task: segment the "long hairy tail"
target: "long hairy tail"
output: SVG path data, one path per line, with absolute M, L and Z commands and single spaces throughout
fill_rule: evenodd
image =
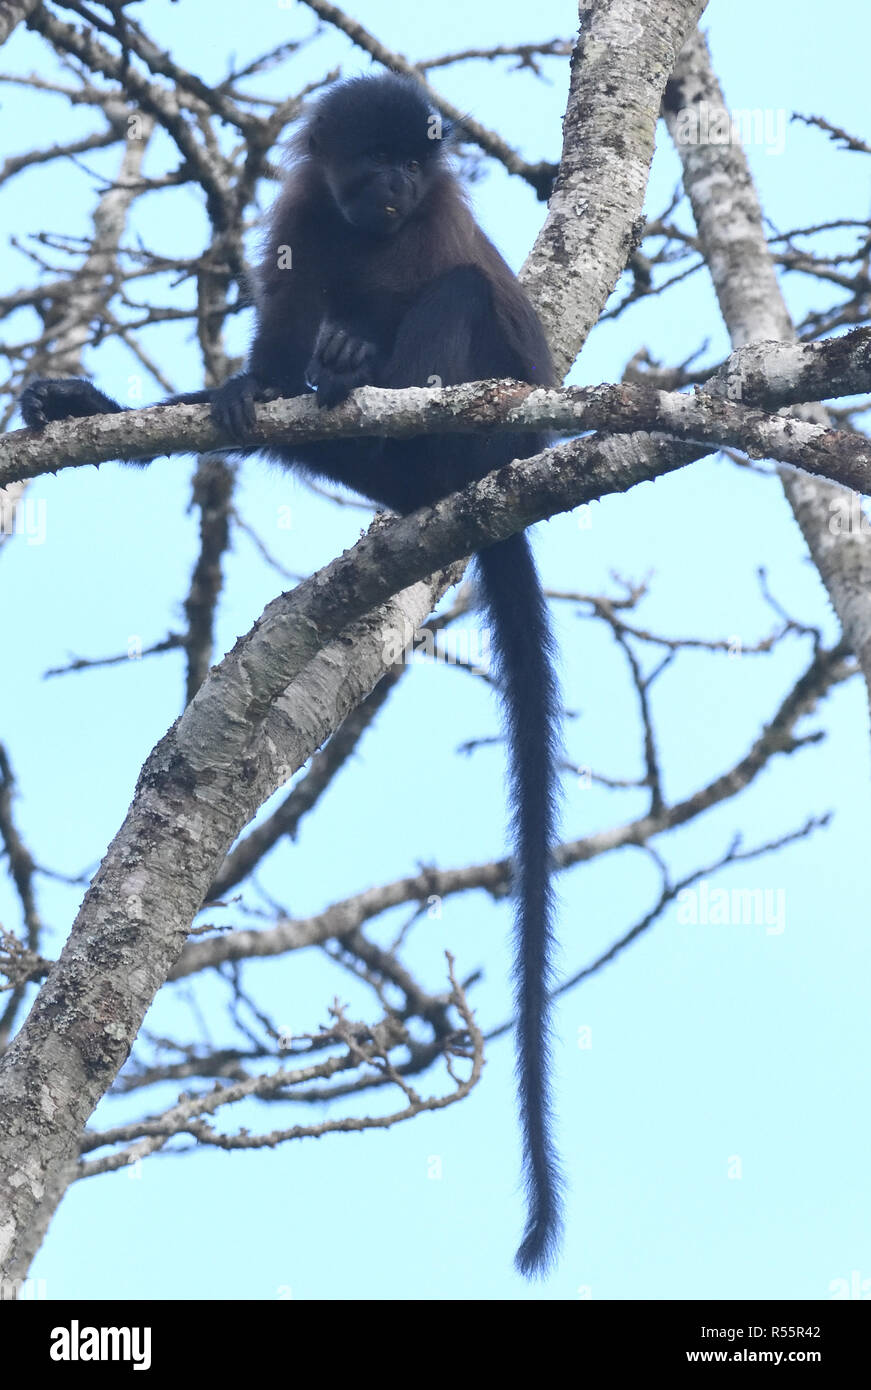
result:
M 550 1086 L 549 989 L 551 982 L 554 902 L 551 880 L 551 857 L 556 825 L 556 763 L 559 709 L 557 684 L 553 666 L 554 646 L 545 602 L 527 537 L 521 533 L 482 551 L 476 557 L 481 596 L 492 627 L 491 639 L 498 660 L 509 740 L 511 799 L 515 850 L 517 1065 L 523 1150 L 523 1174 L 527 1203 L 526 1229 L 514 1262 L 523 1275 L 544 1275 L 556 1254 L 562 1227 L 562 1179 L 553 1142 Z

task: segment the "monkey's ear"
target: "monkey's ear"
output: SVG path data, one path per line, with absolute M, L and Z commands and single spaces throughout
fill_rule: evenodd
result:
M 324 123 L 322 115 L 315 115 L 314 119 L 310 122 L 308 134 L 308 153 L 312 156 L 317 158 L 323 156 L 324 148 L 322 136 Z
M 428 138 L 449 153 L 451 148 L 456 144 L 456 139 L 459 127 L 455 121 L 444 116 L 439 112 L 434 112 L 430 115 L 429 122 Z

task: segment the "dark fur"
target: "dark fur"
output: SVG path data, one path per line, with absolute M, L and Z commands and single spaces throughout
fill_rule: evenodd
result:
M 254 403 L 265 390 L 295 396 L 315 387 L 319 405 L 333 406 L 360 384 L 398 387 L 509 377 L 549 386 L 557 381 L 542 326 L 513 273 L 476 223 L 433 129 L 429 102 L 412 80 L 387 75 L 354 79 L 327 91 L 296 135 L 285 184 L 270 217 L 255 288 L 258 325 L 246 370 L 212 394 L 213 417 L 240 444 L 254 421 Z M 552 1143 L 548 1070 L 548 993 L 553 911 L 549 858 L 555 830 L 555 753 L 558 705 L 547 611 L 526 537 L 521 533 L 478 554 L 476 568 L 500 666 L 510 747 L 511 791 L 516 850 L 518 1062 L 528 1220 L 516 1263 L 523 1274 L 542 1273 L 555 1255 L 561 1224 L 560 1179 Z M 512 460 L 538 452 L 547 444 L 544 436 L 495 434 L 391 440 L 364 439 L 316 443 L 269 450 L 283 464 L 331 479 L 403 514 L 434 501 Z M 118 407 L 87 383 L 35 383 L 21 398 L 27 424 Z M 281 247 L 290 248 L 292 268 L 278 266 Z M 206 400 L 208 391 L 174 399 Z

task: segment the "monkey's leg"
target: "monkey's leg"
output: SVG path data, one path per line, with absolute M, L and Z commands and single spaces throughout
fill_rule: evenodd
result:
M 62 379 L 40 379 L 28 385 L 23 391 L 19 401 L 19 408 L 28 428 L 41 430 L 50 422 L 105 413 L 121 413 L 124 408 L 86 380 L 78 378 Z

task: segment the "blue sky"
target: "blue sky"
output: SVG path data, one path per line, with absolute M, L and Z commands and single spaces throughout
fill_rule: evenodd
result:
M 674 910 L 608 968 L 559 1003 L 556 1025 L 557 1110 L 570 1187 L 564 1259 L 550 1279 L 531 1288 L 513 1274 L 511 1259 L 522 1224 L 512 1059 L 506 1040 L 491 1046 L 483 1081 L 468 1101 L 387 1132 L 335 1136 L 253 1154 L 194 1153 L 76 1185 L 63 1202 L 32 1271 L 50 1297 L 486 1299 L 830 1297 L 837 1279 L 870 1279 L 868 1068 L 868 710 L 859 681 L 838 689 L 805 727 L 825 729 L 825 741 L 770 766 L 748 793 L 655 845 L 677 877 L 719 857 L 739 830 L 749 846 L 796 829 L 811 815 L 834 810 L 832 824 L 812 838 L 712 878 L 712 886 L 783 891 L 784 927 L 681 925 Z M 187 513 L 191 459 L 173 458 L 142 472 L 106 465 L 40 481 L 30 497 L 45 506 L 45 542 L 16 541 L 0 558 L 5 603 L 0 729 L 21 783 L 16 815 L 36 859 L 63 874 L 93 870 L 123 817 L 143 758 L 179 711 L 182 671 L 177 655 L 44 682 L 42 673 L 70 656 L 124 652 L 132 636 L 148 645 L 176 626 L 196 551 L 196 518 Z M 501 750 L 456 757 L 459 742 L 499 731 L 489 693 L 449 667 L 412 671 L 295 845 L 280 847 L 258 877 L 264 889 L 298 915 L 427 861 L 450 867 L 504 851 Z M 837 627 L 777 483 L 716 459 L 594 506 L 590 530 L 568 515 L 536 528 L 536 551 L 549 586 L 604 592 L 611 572 L 652 581 L 639 621 L 664 633 L 758 640 L 773 624 L 757 590 L 758 565 L 789 612 L 834 637 Z M 729 106 L 821 114 L 867 139 L 868 15 L 860 0 L 818 5 L 712 0 L 705 22 Z M 809 659 L 808 643 L 792 638 L 772 658 L 683 655 L 654 689 L 667 796 L 681 796 L 741 755 Z M 564 605 L 558 610 L 569 758 L 615 777 L 638 776 L 640 740 L 633 695 L 613 640 Z M 389 46 L 417 59 L 450 49 L 571 34 L 576 12 L 569 2 L 414 5 L 358 0 L 350 10 Z M 820 133 L 789 123 L 782 153 L 747 150 L 767 214 L 779 228 L 868 213 L 868 160 L 835 151 Z M 717 362 L 728 347 L 704 273 L 593 334 L 570 380 L 613 381 L 639 346 L 672 363 L 709 340 L 705 361 Z M 561 966 L 569 974 L 593 959 L 656 901 L 658 874 L 643 851 L 624 850 L 561 877 Z M 558 156 L 566 67 L 549 60 L 547 85 L 497 64 L 471 63 L 437 73 L 437 87 L 534 159 Z M 509 1001 L 509 910 L 473 894 L 417 929 L 408 959 L 430 987 L 440 987 L 446 945 L 463 973 L 485 971 L 471 1000 L 484 1027 L 503 1020 Z M 316 568 L 357 537 L 364 514 L 330 507 L 284 474 L 247 462 L 238 505 L 274 552 L 295 572 Z M 200 71 L 207 79 L 312 25 L 302 6 L 248 5 L 242 34 L 233 0 L 178 6 L 151 0 L 146 22 L 180 62 L 193 64 L 207 15 L 209 40 Z M 249 967 L 245 982 L 261 1003 L 296 1032 L 318 1027 L 335 992 L 371 1011 L 371 1001 L 315 952 Z M 8 233 L 87 232 L 95 181 L 70 164 L 33 170 L 0 190 L 0 217 Z M 526 186 L 491 167 L 472 191 L 480 221 L 513 265 L 521 265 L 544 213 Z M 282 583 L 237 533 L 219 619 L 218 655 L 246 630 Z M 9 153 L 92 128 L 89 113 L 35 91 L 3 88 Z M 137 213 L 136 227 L 153 249 L 200 246 L 204 219 L 197 192 L 155 194 Z M 603 793 L 566 780 L 562 830 L 570 838 L 627 820 L 643 807 L 638 793 Z M 327 36 L 264 82 L 280 95 L 339 63 L 350 73 L 367 65 L 340 37 Z M 168 327 L 145 340 L 179 388 L 199 385 L 198 354 L 187 327 Z M 38 885 L 51 953 L 60 948 L 81 893 L 47 878 Z M 5 71 L 53 73 L 49 49 L 22 29 L 4 49 Z M 188 1035 L 195 1027 L 187 988 L 176 987 L 156 1004 L 147 1026 Z M 133 363 L 112 344 L 88 354 L 87 371 L 122 397 Z M 646 209 L 662 211 L 680 174 L 662 127 Z M 226 984 L 207 979 L 196 994 L 215 1041 L 225 1039 Z M 794 276 L 784 284 L 795 317 L 829 296 Z M 4 285 L 15 286 L 31 274 L 20 252 L 0 247 Z M 17 924 L 17 902 L 1 881 L 0 922 Z M 97 1123 L 137 1113 L 126 1101 L 103 1104 Z M 86 165 L 111 177 L 118 155 L 93 154 Z M 152 171 L 174 158 L 165 140 L 154 144 Z M 161 287 L 165 301 L 188 304 L 190 290 Z M 26 339 L 34 324 L 21 314 L 9 336 Z M 275 525 L 280 505 L 294 510 L 290 533 Z M 237 323 L 230 346 L 242 352 L 249 326 Z M 390 917 L 373 934 L 388 941 L 401 918 Z M 279 1123 L 253 1111 L 239 1123 Z

